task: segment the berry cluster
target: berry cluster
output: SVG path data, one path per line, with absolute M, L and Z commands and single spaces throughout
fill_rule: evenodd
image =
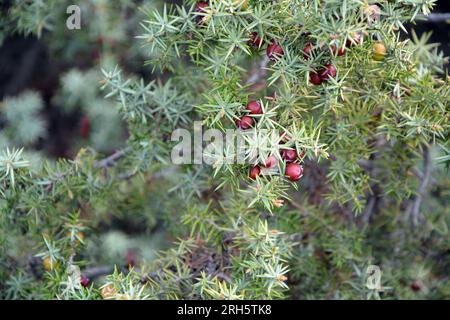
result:
M 299 164 L 295 162 L 299 157 L 295 150 L 285 149 L 280 153 L 286 164 L 285 175 L 292 181 L 299 181 L 303 174 L 303 167 Z M 247 104 L 246 109 L 247 113 L 236 120 L 236 126 L 242 130 L 247 130 L 255 126 L 255 116 L 263 114 L 263 108 L 260 101 L 252 101 Z M 273 168 L 277 165 L 278 161 L 276 157 L 272 155 L 265 160 L 263 164 L 254 166 L 250 170 L 249 177 L 254 180 L 262 174 L 262 167 L 269 169 Z M 284 51 L 277 40 L 273 39 L 267 46 L 266 51 L 267 56 L 271 61 L 275 61 L 284 55 Z M 255 32 L 251 32 L 248 46 L 260 48 L 264 44 L 264 40 Z M 196 4 L 194 11 L 198 13 L 206 13 L 206 9 L 209 5 L 208 2 L 202 1 Z M 203 16 L 199 15 L 196 20 L 197 24 L 202 25 L 205 21 Z M 245 10 L 248 4 L 244 2 L 241 8 Z
M 321 67 L 315 70 L 310 73 L 310 82 L 315 85 L 320 85 L 327 81 L 331 78 L 335 78 L 337 74 L 337 69 L 332 63 L 328 63 Z M 334 44 L 331 46 L 331 50 L 334 56 L 344 56 L 348 48 L 362 44 L 363 34 L 358 32 L 353 35 L 351 39 L 347 40 L 344 46 L 340 47 Z M 267 56 L 271 61 L 275 61 L 284 55 L 284 51 L 277 40 L 273 38 L 267 46 L 266 51 Z M 373 46 L 373 59 L 377 61 L 383 60 L 387 50 L 383 43 L 379 42 Z M 257 32 L 251 32 L 248 46 L 260 48 L 264 44 L 264 40 L 259 36 Z M 307 42 L 303 49 L 303 58 L 308 61 L 312 56 L 312 54 L 316 47 L 312 42 Z M 205 13 L 209 2 L 202 1 L 197 3 L 195 8 L 195 12 Z M 243 129 L 251 127 L 254 120 L 247 116 L 241 120 Z M 379 8 L 375 5 L 370 7 L 370 15 L 374 17 L 376 12 L 379 12 Z M 202 16 L 199 16 L 196 23 L 203 24 L 204 20 Z M 241 8 L 245 9 L 249 6 L 246 1 L 244 1 Z M 302 35 L 308 37 L 311 33 L 307 32 L 303 32 Z
M 260 115 L 264 112 L 263 111 L 261 104 L 259 101 L 252 101 L 247 104 L 246 109 L 248 112 L 248 114 L 242 117 L 236 121 L 236 123 L 237 127 L 243 130 L 246 130 L 254 126 L 255 121 L 253 117 L 255 115 Z
M 324 67 L 314 71 L 310 75 L 310 82 L 315 85 L 319 85 L 327 81 L 331 78 L 336 77 L 337 73 L 336 67 L 330 63 L 327 63 Z M 268 57 L 271 61 L 275 61 L 284 55 L 284 51 L 277 40 L 273 39 L 268 45 L 266 49 L 266 53 Z M 250 35 L 249 45 L 255 47 L 261 47 L 264 42 L 262 38 L 255 32 L 252 32 Z M 307 42 L 303 49 L 303 57 L 305 60 L 309 60 L 315 47 L 312 42 Z M 332 50 L 334 55 L 341 56 L 345 54 L 345 48 L 338 48 L 333 45 Z M 357 43 L 361 43 L 361 36 L 354 38 L 353 42 Z M 308 32 L 303 34 L 307 36 Z
M 335 78 L 337 74 L 337 70 L 335 66 L 331 63 L 327 63 L 322 68 L 317 69 L 310 73 L 310 82 L 315 85 L 320 85 L 327 81 L 331 78 Z M 363 38 L 361 33 L 356 33 L 351 39 L 347 41 L 343 47 L 339 47 L 336 45 L 332 45 L 331 48 L 332 54 L 335 56 L 344 56 L 348 48 L 361 44 Z M 383 60 L 387 52 L 386 48 L 383 43 L 379 42 L 374 44 L 373 51 L 373 59 L 377 61 Z M 309 60 L 312 56 L 312 54 L 315 49 L 314 43 L 307 42 L 303 49 L 303 56 L 305 60 Z
M 266 52 L 267 56 L 271 61 L 275 61 L 284 55 L 284 51 L 277 40 L 273 39 L 268 45 L 266 49 Z M 255 32 L 250 33 L 250 40 L 248 41 L 248 45 L 253 47 L 257 47 L 259 48 L 264 44 L 264 40 Z
M 303 168 L 300 164 L 296 162 L 299 157 L 296 150 L 288 149 L 281 149 L 281 156 L 286 165 L 285 174 L 291 181 L 297 181 L 303 176 Z M 256 120 L 254 116 L 263 114 L 263 109 L 260 101 L 252 101 L 247 104 L 246 109 L 247 113 L 236 121 L 236 126 L 242 130 L 247 130 L 254 127 Z M 320 85 L 337 76 L 337 69 L 330 61 L 324 65 L 310 72 L 309 79 L 312 84 L 316 85 Z M 334 43 L 330 48 L 333 56 L 344 56 L 348 48 L 362 44 L 363 37 L 362 33 L 355 33 L 344 45 L 340 47 Z M 254 180 L 262 174 L 262 168 L 272 168 L 276 166 L 278 162 L 277 158 L 271 154 L 262 164 L 253 166 L 250 170 L 249 177 Z M 271 39 L 266 48 L 267 57 L 274 62 L 284 55 L 284 50 L 277 39 Z M 373 59 L 379 61 L 383 60 L 387 50 L 382 43 L 375 43 L 373 50 Z M 303 47 L 303 58 L 307 60 L 311 59 L 314 50 L 323 48 L 309 41 Z M 261 48 L 266 42 L 259 36 L 257 32 L 251 32 L 248 45 L 252 47 Z M 208 6 L 208 2 L 202 1 L 197 3 L 194 12 L 205 13 Z M 311 33 L 303 31 L 302 35 L 307 38 Z M 203 24 L 203 17 L 200 16 L 197 22 Z M 248 5 L 244 1 L 243 9 L 245 10 Z
M 290 180 L 294 182 L 298 181 L 302 178 L 303 174 L 303 167 L 298 163 L 294 162 L 299 158 L 297 152 L 291 149 L 286 149 L 282 151 L 282 158 L 286 163 L 285 172 L 285 176 Z M 273 155 L 270 155 L 262 164 L 253 166 L 250 170 L 249 175 L 250 179 L 254 180 L 262 174 L 262 168 L 268 168 L 266 169 L 274 168 L 278 162 L 277 158 Z
M 320 85 L 327 81 L 331 78 L 335 78 L 337 74 L 337 70 L 335 66 L 331 63 L 327 63 L 322 68 L 317 69 L 310 73 L 310 82 L 315 85 Z M 357 34 L 351 42 L 347 43 L 345 47 L 339 47 L 336 45 L 331 45 L 331 50 L 334 56 L 342 56 L 346 54 L 346 48 L 352 45 L 352 43 L 361 43 L 361 36 Z M 303 59 L 307 60 L 311 59 L 313 51 L 317 48 L 312 42 L 307 42 L 303 49 Z
M 284 55 L 284 51 L 282 47 L 280 46 L 278 41 L 276 39 L 272 39 L 268 45 L 267 44 L 266 52 L 267 56 L 271 61 L 275 61 Z M 253 47 L 257 47 L 259 48 L 264 44 L 264 40 L 259 36 L 257 32 L 251 32 L 250 35 L 250 40 L 248 41 L 248 45 Z
M 304 152 L 299 156 L 295 149 L 285 149 L 287 148 L 281 150 L 281 155 L 283 159 L 286 163 L 285 176 L 289 178 L 293 182 L 300 180 L 303 175 L 303 167 L 295 161 L 304 158 L 305 154 Z M 281 133 L 280 138 L 281 136 L 281 144 L 285 144 L 289 142 L 289 136 L 285 133 Z
M 299 158 L 297 151 L 293 149 L 281 149 L 281 156 L 285 163 L 285 176 L 290 180 L 295 182 L 300 180 L 303 175 L 303 166 L 296 162 L 298 160 L 304 157 L 304 153 Z M 270 169 L 275 168 L 278 163 L 278 159 L 274 155 L 270 155 L 263 163 L 253 166 L 250 170 L 249 175 L 250 179 L 254 180 L 262 174 L 262 168 Z M 281 143 L 283 145 L 286 140 L 282 139 Z M 287 136 L 283 133 L 281 137 L 284 138 Z
M 333 64 L 329 63 L 322 68 L 310 73 L 310 82 L 315 85 L 319 85 L 327 81 L 331 78 L 335 78 L 337 74 L 337 70 L 335 66 Z
M 296 150 L 286 148 L 281 150 L 281 156 L 286 164 L 285 175 L 292 181 L 299 181 L 303 174 L 303 167 L 296 162 L 299 158 Z M 236 126 L 242 130 L 246 130 L 254 126 L 255 123 L 254 116 L 263 114 L 263 108 L 261 102 L 257 101 L 252 101 L 247 104 L 246 108 L 247 114 L 236 121 Z M 274 155 L 270 155 L 262 164 L 253 166 L 250 170 L 249 176 L 253 181 L 262 174 L 262 168 L 271 169 L 275 167 L 278 163 L 277 159 Z M 285 132 L 280 136 L 281 140 L 280 144 L 286 144 L 289 140 Z M 303 158 L 304 154 L 300 157 Z

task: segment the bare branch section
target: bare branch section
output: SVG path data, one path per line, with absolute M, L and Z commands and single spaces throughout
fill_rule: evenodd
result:
M 253 85 L 265 79 L 267 73 L 267 69 L 266 68 L 270 60 L 269 59 L 265 54 L 264 56 L 253 71 L 248 79 L 246 83 L 248 85 Z
M 383 199 L 382 200 L 383 191 L 381 186 L 379 182 L 376 182 L 371 185 L 371 194 L 368 195 L 366 202 L 366 206 L 365 210 L 360 219 L 361 227 L 370 223 L 372 216 L 380 210 L 380 203 Z M 371 178 L 375 181 L 379 181 L 379 173 L 375 164 L 381 153 L 386 150 L 387 144 L 386 139 L 380 135 L 375 138 L 375 146 L 378 151 L 372 154 L 369 160 L 360 160 L 358 163 L 364 168 Z
M 94 267 L 89 269 L 87 269 L 82 273 L 90 279 L 95 279 L 104 276 L 112 274 L 114 270 L 114 268 L 109 266 L 102 266 L 98 267 Z
M 418 15 L 418 17 L 424 19 L 422 20 L 417 20 L 418 22 L 422 21 L 427 22 L 445 22 L 449 20 L 450 20 L 450 13 L 432 13 L 434 14 L 424 15 Z
M 421 182 L 417 190 L 416 195 L 412 200 L 412 201 L 408 206 L 406 212 L 406 217 L 410 219 L 414 227 L 418 225 L 421 216 L 420 212 L 420 208 L 424 195 L 429 184 L 431 180 L 432 167 L 429 147 L 424 145 L 423 150 L 423 168 L 424 166 Z
M 132 148 L 127 148 L 125 149 L 116 151 L 113 154 L 106 158 L 95 163 L 94 167 L 97 168 L 107 168 L 112 166 L 116 164 L 115 163 L 127 154 L 131 149 Z

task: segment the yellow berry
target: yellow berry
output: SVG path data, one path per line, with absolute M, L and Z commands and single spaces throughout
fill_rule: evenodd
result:
M 117 294 L 117 292 L 115 288 L 112 284 L 108 284 L 104 286 L 101 291 L 101 295 L 103 299 L 110 299 L 114 298 Z
M 287 277 L 283 275 L 279 275 L 278 277 L 277 275 L 277 281 L 282 282 L 284 282 L 288 280 L 288 279 Z
M 233 2 L 234 6 L 240 6 L 240 9 L 243 10 L 247 10 L 248 8 L 248 4 L 247 0 L 241 1 L 243 0 L 234 0 Z
M 50 257 L 46 257 L 43 261 L 43 265 L 46 270 L 49 271 L 56 269 L 58 266 L 58 262 Z
M 380 42 L 376 43 L 375 43 L 373 47 L 373 59 L 377 61 L 382 61 L 384 58 L 387 52 L 387 50 L 384 44 Z
M 82 232 L 78 232 L 77 234 L 77 238 L 82 241 L 84 241 L 84 233 Z
M 84 233 L 80 231 L 81 232 L 76 233 L 75 239 L 76 239 L 82 242 L 84 241 Z M 72 235 L 71 232 L 69 232 L 65 235 L 67 235 L 67 237 L 71 238 Z

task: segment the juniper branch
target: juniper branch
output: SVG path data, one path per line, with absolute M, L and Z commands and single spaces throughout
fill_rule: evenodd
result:
M 436 23 L 445 22 L 449 20 L 450 20 L 450 13 L 432 13 L 428 15 L 421 15 L 423 14 L 418 15 L 419 18 L 423 18 L 423 20 L 419 19 L 416 21 L 420 22 L 422 21 L 427 22 L 431 22 Z
M 429 146 L 423 146 L 423 164 L 424 168 L 422 178 L 418 188 L 415 196 L 409 204 L 406 213 L 406 217 L 410 218 L 413 226 L 415 227 L 418 225 L 420 218 L 420 209 L 423 199 L 426 190 L 428 186 L 431 179 L 432 167 Z
M 95 163 L 94 167 L 97 168 L 107 168 L 113 166 L 116 162 L 122 158 L 133 149 L 129 147 L 122 150 L 119 150 L 115 152 L 111 155 L 106 158 L 99 161 Z
M 264 56 L 258 64 L 256 68 L 255 68 L 246 82 L 247 85 L 251 85 L 255 84 L 264 79 L 267 73 L 267 72 L 266 68 L 270 60 L 269 59 L 265 54 Z

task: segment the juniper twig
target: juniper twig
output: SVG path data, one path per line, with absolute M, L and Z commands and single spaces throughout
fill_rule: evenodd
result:
M 423 166 L 424 168 L 422 176 L 421 182 L 416 192 L 416 194 L 408 206 L 406 210 L 406 217 L 411 219 L 412 224 L 415 228 L 418 224 L 420 219 L 420 208 L 423 198 L 423 197 L 431 179 L 432 166 L 429 148 L 428 146 L 423 146 Z
M 96 168 L 107 168 L 114 165 L 116 162 L 117 161 L 126 155 L 131 149 L 132 148 L 124 148 L 126 149 L 116 151 L 113 154 L 102 160 L 97 161 L 94 166 Z

